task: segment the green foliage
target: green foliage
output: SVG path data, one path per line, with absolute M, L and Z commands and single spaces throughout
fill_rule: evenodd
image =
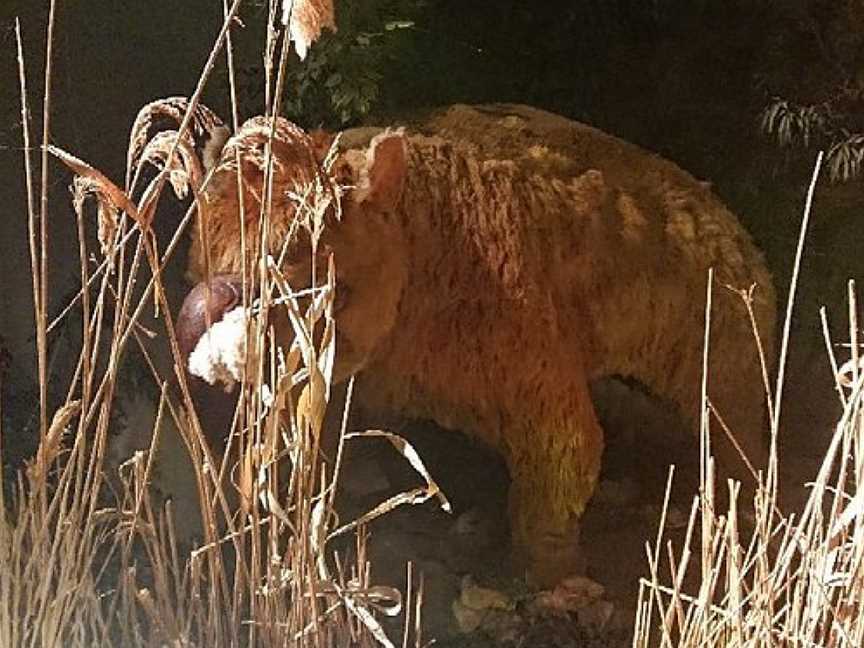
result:
M 813 0 L 807 3 L 792 4 L 777 15 L 786 19 L 774 37 L 768 40 L 764 55 L 769 64 L 763 70 L 762 86 L 768 98 L 761 112 L 761 131 L 787 152 L 817 148 L 827 151 L 827 166 L 832 182 L 844 182 L 861 176 L 864 155 L 864 79 L 859 72 L 864 61 L 864 6 L 859 0 Z
M 356 121 L 369 113 L 379 96 L 379 88 L 382 78 L 381 66 L 385 48 L 383 35 L 377 33 L 362 32 L 354 34 L 328 34 L 312 49 L 307 63 L 293 65 L 288 76 L 286 90 L 283 100 L 286 114 L 295 119 L 301 118 L 311 124 L 342 125 Z
M 829 101 L 811 105 L 800 105 L 779 97 L 774 97 L 761 112 L 760 126 L 763 133 L 771 138 L 778 146 L 787 148 L 796 147 L 804 148 L 817 147 L 827 150 L 826 160 L 831 182 L 845 182 L 860 176 L 864 162 L 864 134 L 857 130 L 852 114 L 845 110 L 838 110 L 834 103 Z
M 864 156 L 864 135 L 858 134 L 852 134 L 845 132 L 845 138 L 837 142 L 829 149 L 827 159 L 832 180 L 839 181 L 845 181 L 860 175 Z
M 426 6 L 426 0 L 366 0 L 362 2 L 336 1 L 337 32 L 325 32 L 310 50 L 307 59 L 302 62 L 294 53 L 290 57 L 282 100 L 283 112 L 287 117 L 309 127 L 316 126 L 339 128 L 358 122 L 374 108 L 379 100 L 387 61 L 405 55 L 410 46 L 416 20 Z M 240 69 L 240 90 L 243 112 L 250 115 L 262 112 L 264 103 L 263 63 Z
M 366 0 L 362 1 L 336 0 L 337 33 L 327 33 L 312 47 L 305 62 L 291 56 L 282 102 L 285 115 L 306 126 L 343 127 L 359 122 L 372 111 L 408 111 L 418 107 L 464 101 L 523 101 L 575 116 L 585 111 L 598 78 L 607 72 L 609 49 L 619 42 L 632 43 L 667 28 L 684 13 L 699 15 L 709 13 L 721 0 L 657 0 L 651 3 L 635 2 L 605 3 L 592 0 L 549 2 L 540 6 L 516 1 L 476 0 L 468 4 L 457 0 Z M 262 111 L 264 100 L 262 62 L 241 70 L 243 112 L 248 115 Z M 266 15 L 266 2 L 258 2 L 259 16 Z
M 776 97 L 764 109 L 761 116 L 761 128 L 764 133 L 773 137 L 779 146 L 788 146 L 800 142 L 805 147 L 809 146 L 816 136 L 825 136 L 827 120 L 825 106 L 802 106 L 791 104 L 787 100 Z

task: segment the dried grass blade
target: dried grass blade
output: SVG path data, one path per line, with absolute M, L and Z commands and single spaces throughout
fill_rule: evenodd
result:
M 447 498 L 434 480 L 414 447 L 403 438 L 393 433 L 382 430 L 367 430 L 363 432 L 348 433 L 345 438 L 371 438 L 378 437 L 386 439 L 409 462 L 416 472 L 422 476 L 427 484 L 426 489 L 430 495 L 438 498 L 441 508 L 447 512 L 451 512 L 452 508 Z
M 124 211 L 140 224 L 140 220 L 138 210 L 123 190 L 118 187 L 101 172 L 82 160 L 55 146 L 49 146 L 48 150 L 76 174 L 91 179 L 99 187 L 104 195 L 120 210 Z
M 81 407 L 81 400 L 75 400 L 65 404 L 56 411 L 45 437 L 40 444 L 34 461 L 28 468 L 28 474 L 32 482 L 37 482 L 47 475 L 48 466 L 53 463 L 60 451 L 62 437 L 70 421 L 79 414 Z

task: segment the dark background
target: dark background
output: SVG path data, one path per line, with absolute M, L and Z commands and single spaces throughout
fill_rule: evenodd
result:
M 370 0 L 337 3 L 338 33 L 315 46 L 305 66 L 293 58 L 285 102 L 288 114 L 303 126 L 333 128 L 396 118 L 425 106 L 462 102 L 506 101 L 533 104 L 591 124 L 664 155 L 712 186 L 740 217 L 767 255 L 781 296 L 785 294 L 807 183 L 817 150 L 851 139 L 859 130 L 864 49 L 864 3 L 839 1 L 621 0 L 546 1 L 512 0 Z M 82 0 L 72 3 L 59 2 L 56 26 L 52 140 L 121 181 L 129 126 L 139 107 L 158 97 L 191 93 L 223 19 L 219 0 Z M 0 7 L 0 196 L 2 200 L 0 333 L 19 373 L 6 380 L 24 390 L 32 371 L 32 323 L 14 17 L 20 16 L 25 42 L 33 140 L 40 141 L 42 77 L 47 2 L 5 0 Z M 846 280 L 860 272 L 862 190 L 856 172 L 843 182 L 831 182 L 826 173 L 820 185 L 808 246 L 796 323 L 797 362 L 807 380 L 827 380 L 816 309 L 826 302 L 842 330 Z M 78 264 L 73 215 L 68 197 L 69 174 L 52 161 L 50 205 L 52 313 L 60 309 L 77 281 Z M 241 13 L 245 27 L 235 29 L 243 118 L 261 111 L 263 105 L 261 52 L 267 15 L 260 2 L 248 1 Z M 788 101 L 791 126 L 783 146 L 761 123 L 764 112 L 779 101 Z M 222 57 L 204 100 L 227 118 L 227 78 Z

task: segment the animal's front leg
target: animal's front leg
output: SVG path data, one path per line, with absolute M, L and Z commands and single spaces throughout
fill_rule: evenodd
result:
M 507 434 L 509 444 L 508 453 L 512 482 L 509 501 L 515 559 L 526 568 L 531 584 L 547 587 L 554 585 L 567 576 L 584 570 L 579 544 L 579 520 L 593 492 L 599 472 L 603 447 L 602 434 L 586 387 L 568 391 L 561 399 L 549 399 L 540 414 Z

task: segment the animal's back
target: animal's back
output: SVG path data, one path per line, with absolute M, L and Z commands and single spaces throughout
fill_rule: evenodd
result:
M 415 237 L 415 279 L 403 299 L 402 313 L 379 369 L 398 378 L 382 382 L 399 393 L 384 398 L 393 403 L 420 403 L 413 411 L 447 421 L 496 418 L 497 398 L 525 400 L 523 395 L 548 393 L 541 402 L 561 397 L 553 382 L 570 386 L 573 372 L 589 380 L 611 374 L 635 377 L 658 395 L 675 403 L 694 424 L 699 415 L 706 285 L 709 267 L 715 274 L 709 390 L 713 402 L 752 460 L 761 459 L 763 432 L 762 370 L 744 300 L 726 288 L 746 289 L 756 283 L 753 308 L 770 371 L 775 319 L 773 286 L 763 258 L 735 216 L 701 183 L 675 164 L 589 126 L 530 107 L 500 104 L 485 106 L 454 106 L 408 124 L 412 164 L 401 210 L 408 232 L 425 231 L 432 219 L 447 234 L 436 241 Z M 374 131 L 365 129 L 345 134 L 347 148 L 368 139 Z M 732 465 L 736 454 L 717 433 L 721 455 Z M 513 439 L 499 439 L 497 430 L 482 434 L 497 445 L 513 445 Z M 437 250 L 434 263 L 426 257 L 429 246 Z M 471 415 L 472 403 L 482 412 Z
M 718 393 L 737 392 L 734 384 L 751 384 L 762 374 L 744 301 L 725 287 L 745 289 L 756 283 L 753 308 L 769 367 L 773 351 L 775 294 L 763 257 L 739 222 L 708 188 L 672 162 L 589 126 L 528 106 L 498 104 L 479 106 L 453 106 L 407 124 L 416 159 L 402 207 L 408 230 L 421 228 L 431 195 L 445 206 L 431 217 L 447 220 L 447 262 L 439 260 L 418 282 L 429 287 L 447 269 L 457 275 L 440 299 L 457 297 L 463 283 L 470 299 L 497 299 L 488 281 L 503 282 L 503 277 L 488 273 L 465 279 L 485 263 L 505 274 L 509 264 L 513 290 L 551 291 L 562 346 L 571 341 L 581 347 L 590 377 L 612 374 L 633 375 L 656 393 L 680 405 L 688 419 L 698 415 L 706 282 L 709 267 L 715 272 L 712 377 Z M 754 402 L 747 426 L 761 425 L 761 391 L 747 400 Z M 363 128 L 345 135 L 348 148 L 368 139 L 376 131 Z M 464 260 L 479 247 L 477 260 Z M 492 212 L 476 225 L 477 214 Z M 475 290 L 482 276 L 486 283 L 481 291 Z M 472 245 L 458 248 L 472 237 Z

